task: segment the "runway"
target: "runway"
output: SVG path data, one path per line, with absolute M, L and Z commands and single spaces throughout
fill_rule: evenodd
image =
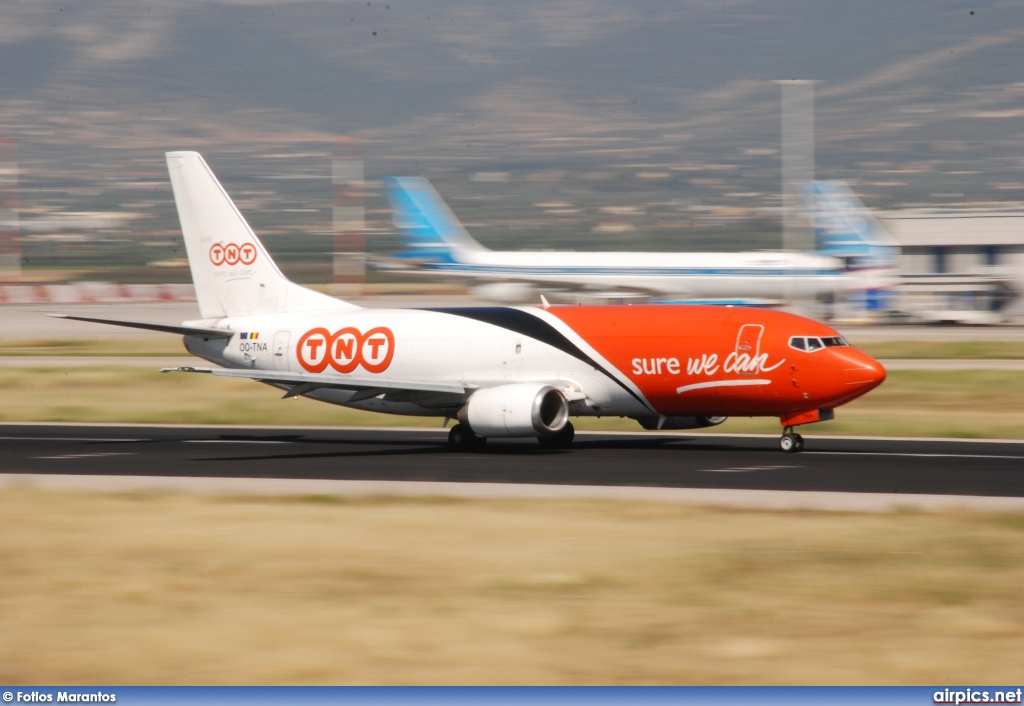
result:
M 720 491 L 794 491 L 801 493 L 881 494 L 888 496 L 969 496 L 1011 499 L 1024 499 L 1024 442 L 807 437 L 807 449 L 798 455 L 779 452 L 775 437 L 742 435 L 610 433 L 580 433 L 570 450 L 545 450 L 533 440 L 492 440 L 481 453 L 450 452 L 442 430 L 402 429 L 305 429 L 283 428 L 4 424 L 0 426 L 0 468 L 8 485 L 18 476 L 170 477 L 200 479 L 261 479 L 431 483 L 435 494 L 444 494 L 444 487 L 502 484 L 506 487 L 590 487 L 648 489 L 698 489 Z

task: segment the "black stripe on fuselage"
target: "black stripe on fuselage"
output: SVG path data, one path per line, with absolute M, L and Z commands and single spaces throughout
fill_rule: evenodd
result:
M 651 407 L 631 389 L 548 323 L 537 317 L 522 310 L 506 307 L 455 307 L 453 308 L 428 308 L 423 310 L 468 318 L 518 333 L 551 346 L 593 367 L 618 384 L 646 408 Z

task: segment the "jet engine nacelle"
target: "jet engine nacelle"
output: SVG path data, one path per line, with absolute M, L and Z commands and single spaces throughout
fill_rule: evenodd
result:
M 562 430 L 568 422 L 568 403 L 562 392 L 551 385 L 540 383 L 516 383 L 478 390 L 473 394 L 458 415 L 459 421 L 469 426 L 475 434 L 484 437 L 505 437 L 550 436 Z
M 645 430 L 677 430 L 703 428 L 712 426 L 716 426 L 726 421 L 727 417 L 722 416 L 710 417 L 706 416 L 684 417 L 666 417 L 663 424 L 659 427 L 659 417 L 641 417 L 636 419 Z

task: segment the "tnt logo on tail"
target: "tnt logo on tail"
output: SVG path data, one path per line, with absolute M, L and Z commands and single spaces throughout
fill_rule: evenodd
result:
M 211 247 L 209 253 L 210 261 L 216 266 L 226 265 L 233 266 L 240 264 L 247 265 L 251 265 L 256 261 L 257 255 L 257 248 L 251 243 L 244 243 L 240 245 L 233 243 L 222 244 L 218 243 Z

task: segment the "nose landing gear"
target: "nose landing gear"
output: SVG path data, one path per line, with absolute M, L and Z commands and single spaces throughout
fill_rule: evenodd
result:
M 795 453 L 801 451 L 804 446 L 804 439 L 800 434 L 793 432 L 792 426 L 786 426 L 780 439 L 780 447 L 783 452 L 790 453 Z

